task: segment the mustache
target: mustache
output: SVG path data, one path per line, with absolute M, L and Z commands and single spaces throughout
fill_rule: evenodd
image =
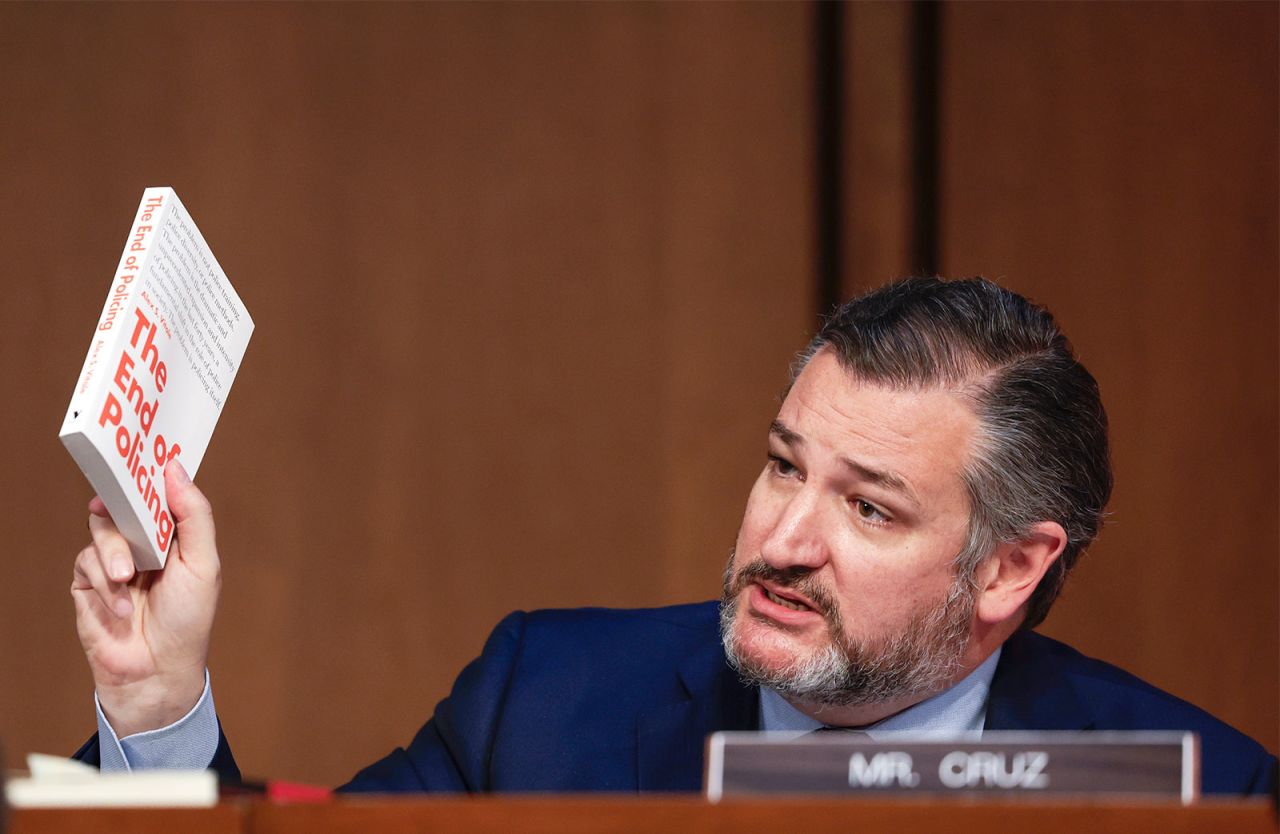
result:
M 731 583 L 727 583 L 726 592 L 726 599 L 733 598 L 749 585 L 759 581 L 766 581 L 781 587 L 793 590 L 806 598 L 812 603 L 815 610 L 829 620 L 838 616 L 839 609 L 832 595 L 815 577 L 811 568 L 803 567 L 774 568 L 760 558 L 743 566 L 733 575 Z

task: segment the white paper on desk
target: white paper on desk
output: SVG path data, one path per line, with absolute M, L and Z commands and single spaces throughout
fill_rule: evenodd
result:
M 29 754 L 28 760 L 29 775 L 6 780 L 5 791 L 9 806 L 30 808 L 75 807 L 206 807 L 216 805 L 218 798 L 217 774 L 208 770 L 152 770 L 122 773 L 101 773 L 97 768 L 77 761 L 40 754 Z

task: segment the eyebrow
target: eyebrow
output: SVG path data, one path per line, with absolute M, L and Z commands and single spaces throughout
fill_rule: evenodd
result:
M 920 502 L 913 489 L 901 476 L 891 471 L 874 469 L 841 454 L 839 461 L 864 481 L 880 486 L 900 494 L 918 506 Z M 806 444 L 805 438 L 775 418 L 770 425 L 770 434 L 776 437 L 787 446 L 803 448 Z
M 805 439 L 800 435 L 792 430 L 779 420 L 776 419 L 771 422 L 769 433 L 774 436 L 778 437 L 780 441 L 789 446 L 805 446 Z

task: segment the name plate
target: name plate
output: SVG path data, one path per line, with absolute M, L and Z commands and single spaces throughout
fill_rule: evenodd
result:
M 712 802 L 725 797 L 771 794 L 918 795 L 989 795 L 1001 797 L 1076 794 L 1180 799 L 1184 805 L 1195 801 L 1199 793 L 1199 755 L 1197 734 L 1176 732 L 991 732 L 970 740 L 941 741 L 905 734 L 891 741 L 835 732 L 817 734 L 721 732 L 708 737 L 705 793 Z

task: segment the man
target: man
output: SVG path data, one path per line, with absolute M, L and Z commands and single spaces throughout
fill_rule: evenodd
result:
M 984 280 L 909 279 L 875 291 L 839 309 L 804 352 L 768 436 L 768 461 L 752 489 L 719 602 L 642 611 L 581 610 L 516 613 L 504 620 L 411 744 L 359 773 L 347 787 L 354 790 L 698 790 L 704 737 L 717 729 L 861 728 L 872 735 L 901 730 L 947 735 L 988 729 L 1073 730 L 1175 729 L 1201 733 L 1204 792 L 1248 793 L 1271 790 L 1277 763 L 1259 745 L 1205 713 L 1116 669 L 1035 634 L 1075 562 L 1096 534 L 1111 487 L 1105 415 L 1093 377 L 1077 362 L 1048 312 Z M 112 768 L 181 764 L 238 773 L 216 719 L 204 669 L 218 589 L 218 564 L 210 506 L 177 466 L 165 480 L 179 540 L 164 572 L 135 578 L 126 545 L 96 500 L 91 506 L 92 543 L 76 559 L 73 586 L 79 632 L 98 686 L 99 734 L 80 754 Z

